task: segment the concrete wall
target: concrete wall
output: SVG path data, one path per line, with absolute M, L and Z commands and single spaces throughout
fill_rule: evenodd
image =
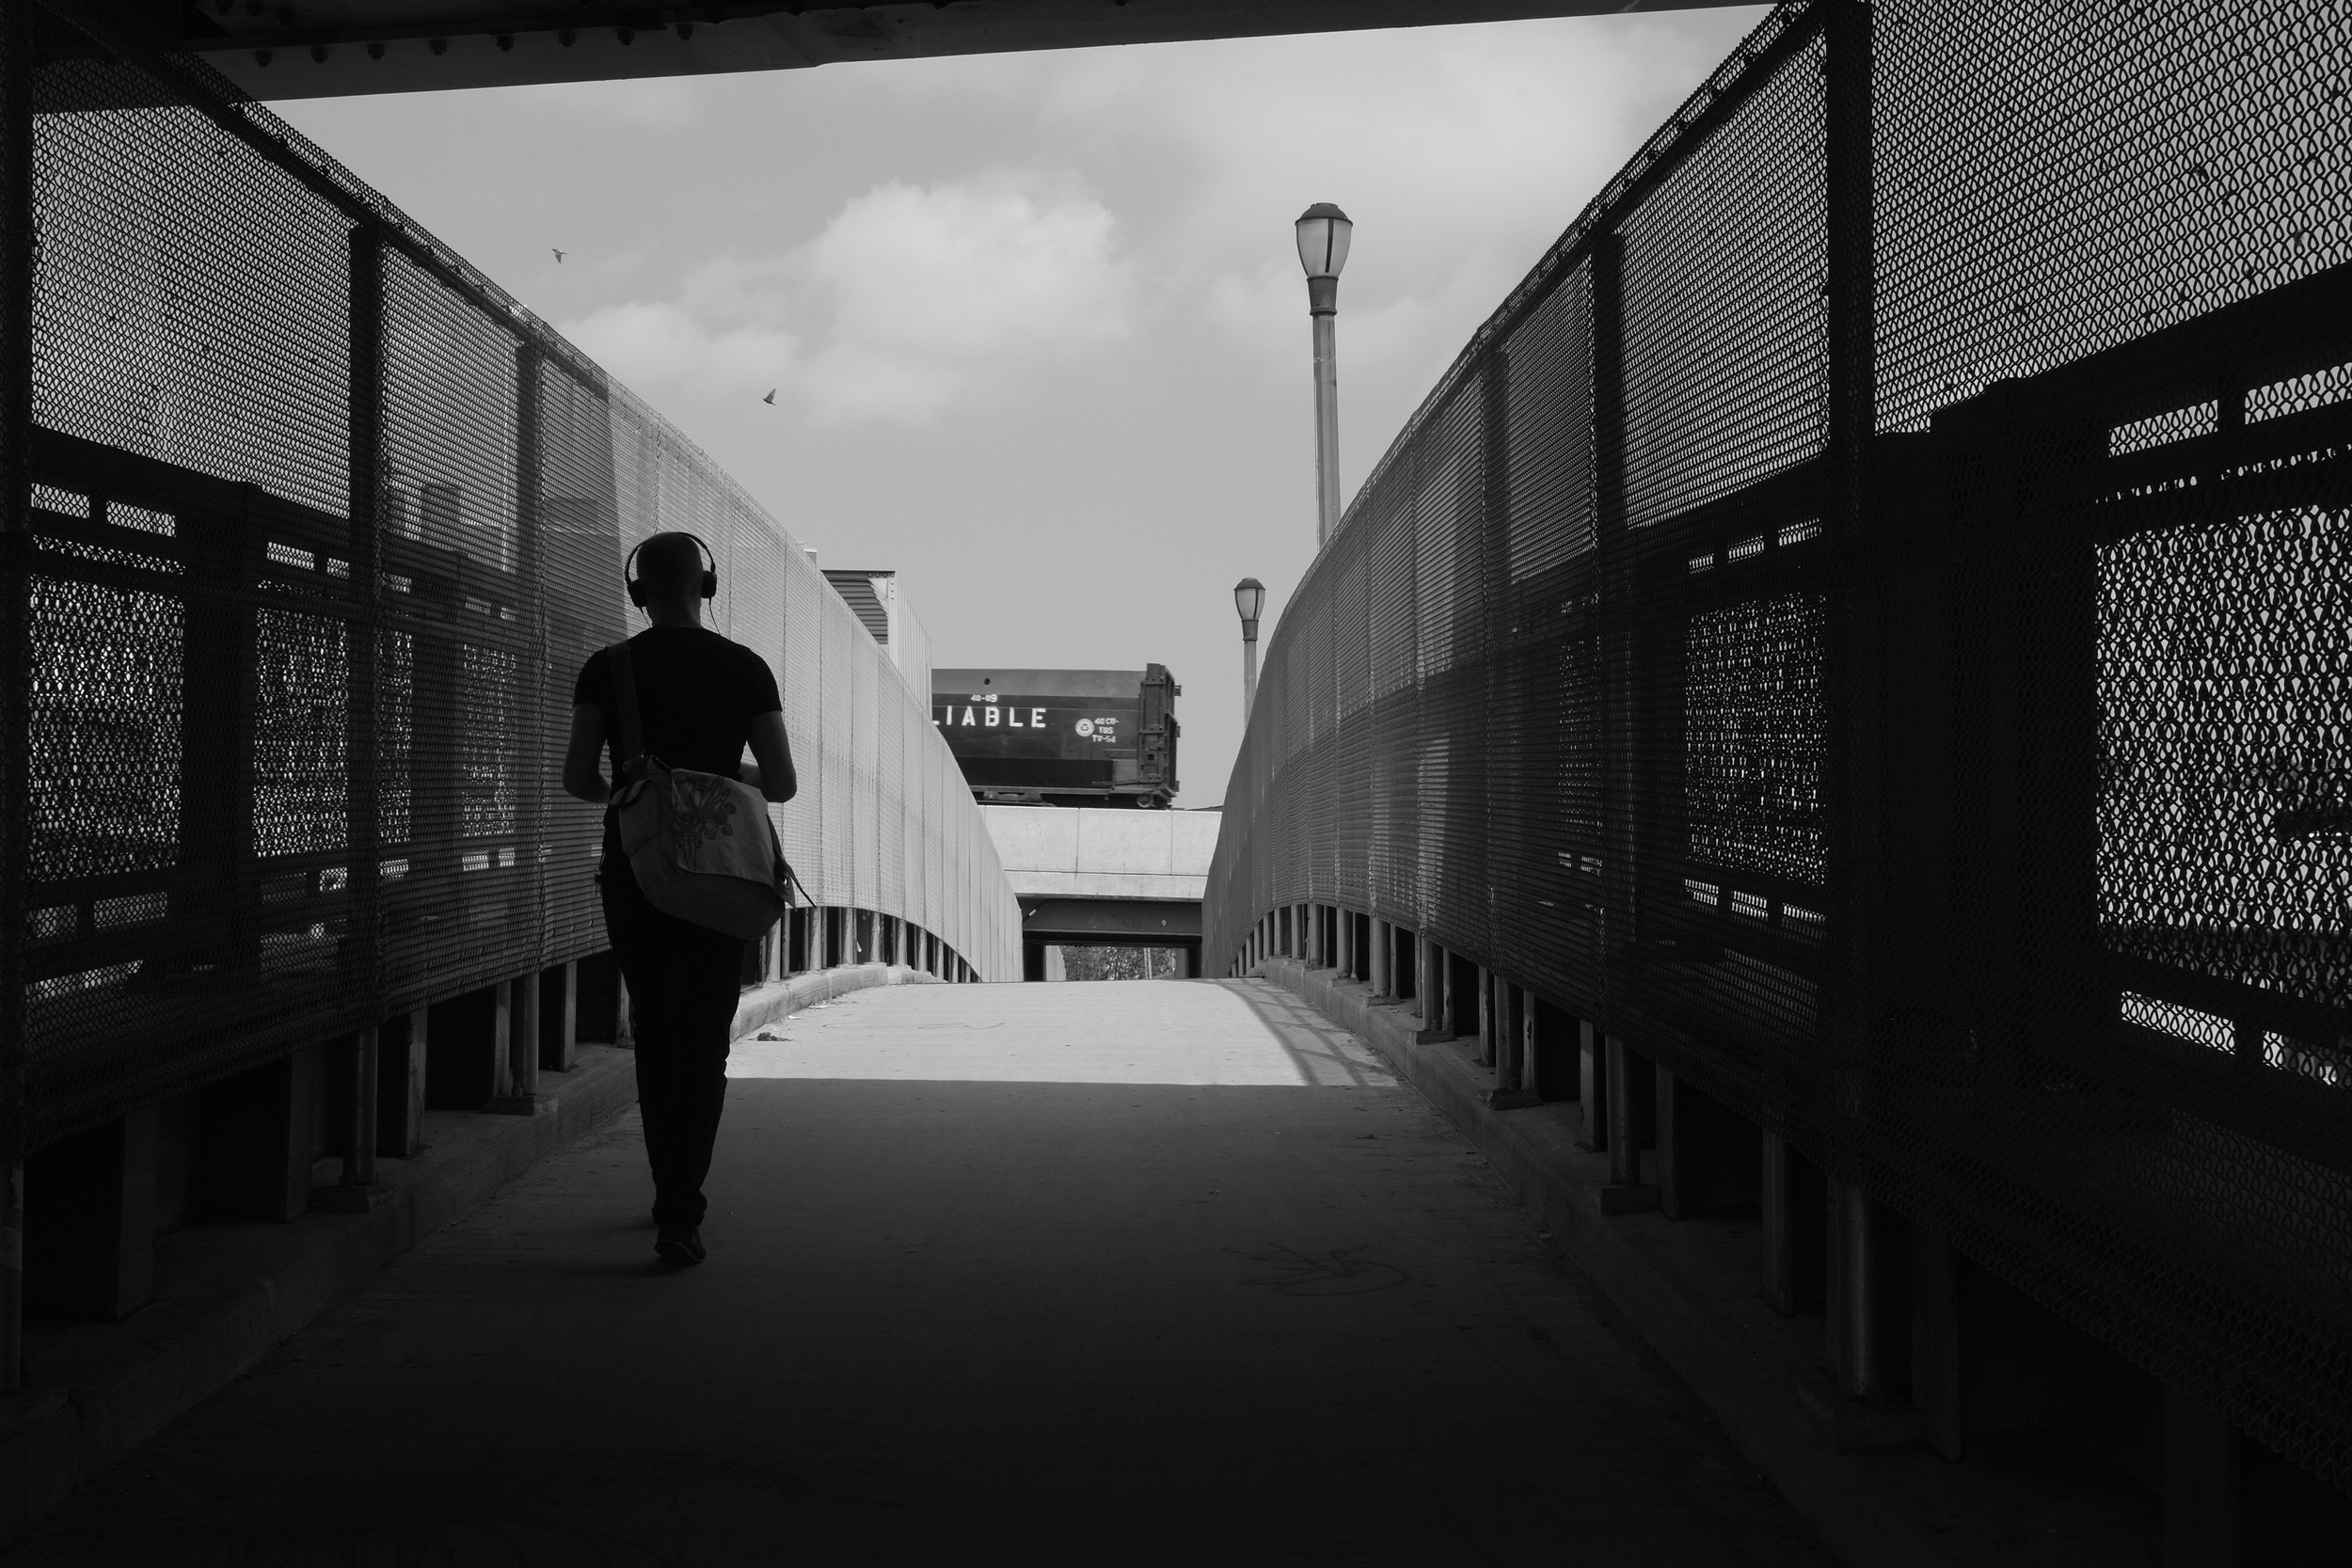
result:
M 1202 895 L 1222 817 L 1216 810 L 1200 812 L 985 805 L 978 808 L 1016 896 L 1048 895 L 1122 899 L 1199 900 Z

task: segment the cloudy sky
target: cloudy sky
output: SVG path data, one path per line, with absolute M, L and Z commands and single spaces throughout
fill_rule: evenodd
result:
M 1181 805 L 1220 801 L 1240 730 L 1239 650 L 1230 589 L 1244 575 L 1265 580 L 1276 614 L 1314 552 L 1309 324 L 1290 224 L 1311 201 L 1338 201 L 1358 223 L 1339 317 L 1343 478 L 1350 495 L 1466 338 L 1604 181 L 1763 13 L 1756 8 L 823 68 L 818 71 L 281 104 L 280 112 L 569 335 L 702 444 L 829 565 L 896 567 L 943 666 L 1170 667 L 1182 684 Z

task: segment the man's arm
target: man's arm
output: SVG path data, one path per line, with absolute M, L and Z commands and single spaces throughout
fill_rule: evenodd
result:
M 602 707 L 593 704 L 580 704 L 573 707 L 569 734 L 563 761 L 561 782 L 565 793 L 589 803 L 602 805 L 609 800 L 610 788 L 600 770 L 605 736 Z
M 797 777 L 781 712 L 771 711 L 753 717 L 749 740 L 755 765 L 743 769 L 745 783 L 755 784 L 769 802 L 781 803 L 790 800 L 797 793 Z

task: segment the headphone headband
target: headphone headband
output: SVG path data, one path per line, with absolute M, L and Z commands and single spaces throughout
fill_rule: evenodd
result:
M 670 531 L 693 540 L 705 563 L 698 586 L 700 597 L 707 600 L 714 598 L 717 591 L 715 549 L 699 535 L 682 531 Z M 625 587 L 631 603 L 641 609 L 645 607 L 647 594 L 642 580 L 635 575 L 634 566 L 639 553 L 656 535 L 641 541 L 629 551 L 624 565 Z

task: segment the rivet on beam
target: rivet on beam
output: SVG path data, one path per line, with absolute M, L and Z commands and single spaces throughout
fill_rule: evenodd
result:
M 448 40 L 443 38 L 436 38 L 429 40 L 429 47 L 432 53 L 437 56 L 445 54 L 448 47 Z
M 379 60 L 383 58 L 385 54 L 385 44 L 381 41 L 372 41 L 366 46 L 368 55 L 371 58 Z
M 678 39 L 682 41 L 691 40 L 693 32 L 693 24 L 690 22 L 680 22 L 675 24 L 675 32 Z
M 615 29 L 617 41 L 624 46 L 632 45 L 636 31 L 632 28 L 624 26 Z
M 254 56 L 257 66 L 266 68 L 270 63 L 273 56 L 273 52 L 267 49 L 255 50 Z
M 498 48 L 502 52 L 507 52 L 512 50 L 514 43 L 514 35 L 510 33 L 497 35 L 495 40 Z
M 327 45 L 318 44 L 310 47 L 310 54 L 314 62 L 323 63 L 328 58 L 329 51 Z

